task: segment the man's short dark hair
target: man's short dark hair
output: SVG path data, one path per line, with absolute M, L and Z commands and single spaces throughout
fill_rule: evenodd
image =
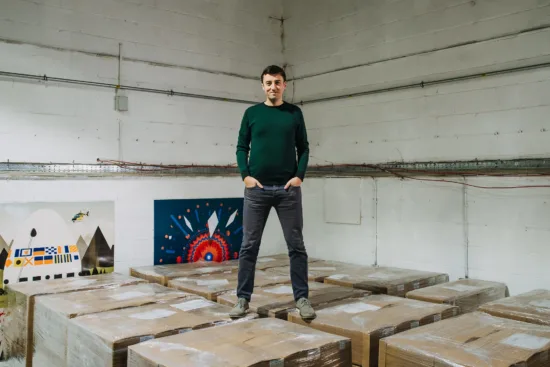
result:
M 283 81 L 286 81 L 286 74 L 283 68 L 280 67 L 276 65 L 270 65 L 263 70 L 261 77 L 261 81 L 263 84 L 263 78 L 265 74 L 274 75 L 281 74 L 283 78 Z

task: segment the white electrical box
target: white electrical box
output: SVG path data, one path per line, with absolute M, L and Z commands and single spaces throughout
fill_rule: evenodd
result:
M 128 111 L 128 97 L 126 96 L 118 95 L 116 96 L 115 97 L 115 110 L 120 111 Z

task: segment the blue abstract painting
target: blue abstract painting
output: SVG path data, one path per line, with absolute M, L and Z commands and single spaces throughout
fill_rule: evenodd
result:
M 154 265 L 206 261 L 219 262 L 238 258 L 242 240 L 242 224 L 243 198 L 215 198 L 211 199 L 182 199 L 154 200 Z

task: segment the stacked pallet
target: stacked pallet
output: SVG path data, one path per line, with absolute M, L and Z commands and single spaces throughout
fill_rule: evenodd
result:
M 250 310 L 257 313 L 261 316 L 278 318 L 286 320 L 288 312 L 296 308 L 292 285 L 275 285 L 277 286 L 261 287 L 255 288 L 250 304 Z M 313 307 L 345 299 L 362 297 L 369 294 L 369 292 L 320 283 L 309 283 L 309 299 Z M 228 293 L 218 296 L 218 302 L 225 305 L 232 306 L 237 302 L 236 290 Z
M 501 283 L 472 280 L 449 282 L 447 274 L 406 269 L 365 266 L 314 259 L 309 260 L 309 298 L 317 313 L 316 320 L 303 322 L 297 310 L 287 254 L 258 258 L 254 289 L 248 316 L 233 321 L 228 315 L 237 298 L 238 263 L 234 261 L 219 263 L 197 263 L 134 268 L 131 273 L 143 279 L 112 274 L 84 278 L 15 285 L 8 292 L 11 303 L 8 331 L 12 355 L 23 360 L 27 366 L 133 366 L 137 367 L 190 365 L 211 366 L 302 366 L 388 366 L 411 367 L 449 363 L 455 366 L 486 366 L 480 362 L 489 358 L 488 366 L 546 366 L 550 344 L 550 327 L 526 323 L 546 324 L 544 308 L 548 309 L 549 291 L 539 291 L 507 298 L 507 287 Z
M 403 297 L 410 291 L 442 283 L 449 282 L 448 274 L 390 267 L 365 267 L 364 272 L 360 273 L 356 272 L 352 273 L 334 274 L 329 276 L 324 279 L 325 283 L 338 285 L 371 291 L 376 294 L 385 294 Z
M 238 269 L 238 260 L 232 260 L 219 263 L 203 261 L 192 263 L 149 266 L 134 267 L 130 268 L 130 275 L 136 277 L 144 279 L 150 282 L 157 283 L 166 286 L 169 280 L 176 278 L 198 275 L 213 274 L 221 272 L 236 272 Z
M 164 287 L 157 284 L 143 283 L 116 288 L 74 292 L 38 297 L 35 304 L 34 321 L 34 346 L 33 365 L 44 367 L 67 367 L 67 347 L 69 343 L 68 326 L 70 320 L 81 316 L 157 303 L 162 303 L 192 298 L 196 296 L 180 291 Z
M 254 320 L 244 323 L 234 323 L 218 327 L 146 342 L 129 348 L 128 365 L 133 367 L 186 366 L 216 367 L 289 366 L 293 367 L 310 366 L 351 367 L 351 344 L 349 339 L 318 331 L 311 328 L 286 322 L 278 319 L 267 318 Z
M 6 316 L 3 327 L 5 343 L 4 351 L 7 358 L 29 367 L 33 365 L 32 351 L 34 328 L 35 304 L 38 298 L 46 295 L 67 293 L 86 290 L 114 288 L 145 282 L 141 279 L 114 273 L 77 278 L 68 278 L 35 282 L 10 284 L 6 288 L 8 296 L 8 303 L 6 311 Z
M 257 314 L 250 313 L 245 317 L 236 321 L 231 320 L 229 316 L 230 308 L 202 298 L 196 298 L 153 304 L 136 308 L 129 308 L 82 316 L 72 319 L 68 332 L 68 353 L 67 362 L 68 366 L 75 366 L 90 367 L 94 366 L 117 367 L 127 366 L 127 355 L 129 346 L 145 341 L 188 332 L 234 322 L 241 322 L 257 318 Z
M 338 302 L 321 306 L 317 311 L 317 318 L 310 322 L 303 321 L 298 312 L 293 311 L 288 314 L 288 321 L 310 327 L 315 329 L 350 338 L 352 342 L 352 360 L 354 364 L 365 366 L 375 366 L 378 360 L 379 339 L 407 330 L 455 316 L 458 312 L 458 307 L 447 305 L 428 304 L 424 302 L 384 295 L 372 295 L 357 299 L 348 299 Z
M 532 291 L 520 294 L 512 297 L 496 300 L 482 305 L 479 310 L 486 313 L 503 318 L 527 322 L 534 324 L 550 326 L 550 290 L 542 289 L 537 289 Z
M 507 286 L 503 283 L 472 279 L 464 279 L 453 282 L 445 283 L 408 292 L 405 297 L 412 299 L 435 303 L 444 303 L 459 306 L 461 313 L 466 313 L 475 311 L 482 305 L 489 302 L 501 299 L 509 295 Z
M 324 282 L 325 278 L 332 276 L 338 277 L 341 273 L 350 276 L 359 276 L 364 274 L 371 269 L 376 269 L 369 266 L 364 266 L 334 261 L 317 260 L 319 261 L 311 262 L 308 265 L 308 279 L 311 281 L 320 282 Z M 267 272 L 278 274 L 290 274 L 290 269 L 289 264 L 285 266 L 280 266 L 267 269 Z
M 283 267 L 290 265 L 289 254 L 277 254 L 274 255 L 258 257 L 256 265 L 256 270 L 264 270 Z M 308 264 L 312 264 L 321 261 L 320 259 L 309 257 L 308 260 Z
M 379 361 L 379 367 L 467 366 L 486 366 L 513 367 L 517 366 L 534 367 L 544 367 L 550 364 L 549 356 L 550 350 L 550 328 L 533 324 L 500 318 L 478 312 L 473 312 L 416 329 L 407 331 L 380 340 Z
M 218 296 L 236 289 L 238 282 L 238 273 L 229 272 L 176 278 L 168 281 L 168 287 L 174 288 L 193 293 L 211 300 L 216 301 Z M 269 273 L 258 269 L 255 273 L 254 285 L 258 287 L 262 287 L 279 284 L 287 284 L 291 282 L 289 274 L 283 275 Z

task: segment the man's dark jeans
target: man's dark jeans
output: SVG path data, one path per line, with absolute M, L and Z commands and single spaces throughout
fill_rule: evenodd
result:
M 265 186 L 263 187 L 245 188 L 243 222 L 243 240 L 240 253 L 237 294 L 238 297 L 250 301 L 253 292 L 255 268 L 263 232 L 270 211 L 273 206 L 279 218 L 287 245 L 290 259 L 290 273 L 295 301 L 303 297 L 308 299 L 308 256 L 304 244 L 302 232 L 303 225 L 302 202 L 301 188 L 292 186 L 285 190 L 283 186 Z

